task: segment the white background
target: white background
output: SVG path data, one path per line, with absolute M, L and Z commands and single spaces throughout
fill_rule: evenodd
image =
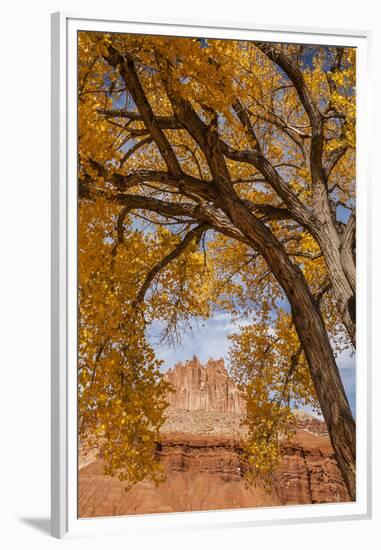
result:
M 49 537 L 50 489 L 50 13 L 59 9 L 108 16 L 110 11 L 127 19 L 151 17 L 186 18 L 214 21 L 369 29 L 373 31 L 373 101 L 372 112 L 374 144 L 373 158 L 373 309 L 374 343 L 373 387 L 374 393 L 374 487 L 380 484 L 380 431 L 378 423 L 381 412 L 375 408 L 379 401 L 380 377 L 378 365 L 379 315 L 381 300 L 379 281 L 381 277 L 381 227 L 379 221 L 381 212 L 381 180 L 377 165 L 381 123 L 380 112 L 380 89 L 381 20 L 376 1 L 328 0 L 275 0 L 264 2 L 237 0 L 196 0 L 171 2 L 167 0 L 116 1 L 111 2 L 87 1 L 33 2 L 9 0 L 2 6 L 0 84 L 1 179 L 0 184 L 1 233 L 0 372 L 0 442 L 0 546 L 6 549 L 27 548 L 94 548 L 166 548 L 219 549 L 243 547 L 287 550 L 302 547 L 308 550 L 341 547 L 346 550 L 379 547 L 381 536 L 381 508 L 379 491 L 375 491 L 373 520 L 289 526 L 201 530 L 177 530 L 133 533 L 127 537 L 120 537 L 58 541 Z

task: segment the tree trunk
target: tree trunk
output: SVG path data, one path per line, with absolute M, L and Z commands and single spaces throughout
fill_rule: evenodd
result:
M 332 286 L 338 309 L 343 323 L 346 328 L 352 344 L 355 349 L 356 345 L 356 325 L 355 302 L 355 267 L 351 251 L 348 250 L 354 230 L 354 220 L 347 228 L 348 236 L 343 242 L 335 227 L 334 226 L 328 204 L 323 198 L 317 197 L 319 207 L 316 213 L 317 223 L 314 227 L 313 233 L 322 251 Z
M 356 428 L 332 350 L 321 313 L 311 293 L 300 269 L 292 262 L 283 248 L 268 228 L 252 215 L 233 192 L 224 197 L 224 210 L 231 220 L 262 254 L 272 272 L 283 289 L 290 303 L 294 322 L 309 368 L 316 392 L 341 472 L 351 498 L 355 501 L 356 495 Z
M 351 215 L 345 228 L 344 233 L 342 237 L 341 252 L 341 259 L 344 271 L 353 290 L 355 293 L 356 287 L 356 276 L 355 253 L 356 222 L 355 224 L 356 215 L 354 210 Z
M 301 275 L 295 277 L 292 291 L 286 292 L 291 305 L 293 318 L 298 335 L 306 357 L 313 382 L 336 456 L 337 461 L 351 498 L 355 501 L 356 493 L 356 427 L 334 357 L 321 314 L 310 295 Z M 283 288 L 287 287 L 283 282 Z

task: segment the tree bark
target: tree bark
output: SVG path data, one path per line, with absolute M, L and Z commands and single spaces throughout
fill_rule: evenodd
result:
M 315 209 L 315 222 L 311 230 L 319 244 L 322 251 L 331 282 L 338 309 L 343 323 L 346 328 L 352 344 L 355 349 L 356 346 L 356 327 L 355 304 L 355 268 L 352 254 L 350 249 L 354 233 L 354 221 L 347 227 L 343 239 L 338 233 L 332 219 L 325 188 L 321 187 L 315 194 L 315 199 L 317 207 Z M 347 274 L 344 266 L 347 265 Z
M 349 254 L 343 258 L 340 237 L 325 224 L 317 236 L 319 244 L 323 253 L 338 308 L 342 321 L 346 328 L 352 344 L 355 349 L 356 345 L 356 327 L 355 304 L 355 291 L 350 284 L 345 269 L 345 264 L 343 260 L 348 259 Z M 352 264 L 349 265 L 348 271 L 354 264 L 352 259 Z M 355 276 L 353 276 L 353 284 L 355 284 Z
M 355 246 L 356 218 L 355 211 L 353 211 L 350 217 L 346 226 L 342 237 L 341 252 L 341 259 L 344 271 L 350 284 L 353 291 L 355 292 L 356 288 L 356 277 L 355 254 Z

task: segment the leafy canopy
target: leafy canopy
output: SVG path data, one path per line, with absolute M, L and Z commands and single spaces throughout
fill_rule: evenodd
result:
M 216 130 L 227 149 L 260 151 L 309 211 L 313 206 L 309 153 L 312 126 L 294 85 L 254 42 L 80 32 L 78 45 L 79 245 L 79 407 L 81 436 L 95 436 L 106 464 L 106 471 L 132 483 L 150 477 L 157 481 L 163 477 L 156 455 L 156 443 L 165 418 L 166 394 L 170 389 L 160 370 L 160 365 L 147 338 L 147 328 L 157 320 L 163 325 L 162 341 L 169 343 L 180 338 L 192 318 L 209 319 L 214 311 L 223 309 L 245 322 L 231 338 L 231 371 L 246 396 L 248 434 L 244 452 L 250 480 L 272 470 L 279 459 L 279 437 L 292 429 L 291 407 L 308 405 L 316 409 L 320 408 L 284 293 L 262 257 L 217 209 L 212 217 L 208 209 L 219 198 L 213 195 L 212 175 L 199 140 L 177 122 L 175 104 L 188 103 L 207 128 Z M 342 231 L 345 224 L 338 214 L 354 207 L 355 135 L 355 50 L 279 44 L 280 51 L 297 64 L 316 104 L 324 114 L 324 160 L 331 167 L 329 200 L 336 226 Z M 315 235 L 296 218 L 288 215 L 283 200 L 262 172 L 251 163 L 227 155 L 226 162 L 236 192 L 268 227 L 302 271 L 312 294 L 316 296 L 336 352 L 350 346 L 329 280 L 325 259 Z M 129 76 L 117 59 L 118 55 L 131 64 Z M 149 128 L 141 115 L 156 119 Z M 196 218 L 204 211 L 209 212 L 207 220 Z

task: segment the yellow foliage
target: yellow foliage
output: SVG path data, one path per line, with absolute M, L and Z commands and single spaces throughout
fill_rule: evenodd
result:
M 231 336 L 232 343 L 230 351 L 231 373 L 241 388 L 246 402 L 247 412 L 243 424 L 249 429 L 243 445 L 243 458 L 245 476 L 250 482 L 254 482 L 259 478 L 270 482 L 273 474 L 281 459 L 281 441 L 291 437 L 294 429 L 294 417 L 291 409 L 308 406 L 319 412 L 319 407 L 310 375 L 290 315 L 280 309 L 274 322 L 258 319 L 255 323 L 241 327 L 239 331 Z
M 78 44 L 78 114 L 79 184 L 88 184 L 88 193 L 80 197 L 78 233 L 79 299 L 79 416 L 81 437 L 97 436 L 108 473 L 116 475 L 132 484 L 147 477 L 157 481 L 163 476 L 156 454 L 156 445 L 165 416 L 167 385 L 163 380 L 159 363 L 147 338 L 147 330 L 155 321 L 164 325 L 163 338 L 168 341 L 180 338 L 184 327 L 192 318 L 207 319 L 219 308 L 249 320 L 232 339 L 232 371 L 246 395 L 248 436 L 244 454 L 249 478 L 270 473 L 279 459 L 279 439 L 290 435 L 291 406 L 318 406 L 307 366 L 291 318 L 278 304 L 286 297 L 264 259 L 243 241 L 207 228 L 200 239 L 195 237 L 182 253 L 155 273 L 155 268 L 176 249 L 195 224 L 191 220 L 144 210 L 124 212 L 116 199 L 121 193 L 175 202 L 184 201 L 200 207 L 201 199 L 192 193 L 173 188 L 170 179 L 141 177 L 124 184 L 130 176 L 143 171 L 166 172 L 167 166 L 127 89 L 120 65 L 109 63 L 111 50 L 133 59 L 140 83 L 155 118 L 162 121 L 174 116 L 170 93 L 189 103 L 211 133 L 217 133 L 222 141 L 238 150 L 251 149 L 253 142 L 232 107 L 237 98 L 244 107 L 268 161 L 287 182 L 290 189 L 308 209 L 312 204 L 312 181 L 310 168 L 311 126 L 295 88 L 253 42 L 80 32 Z M 282 44 L 277 46 L 298 64 L 311 94 L 321 111 L 324 128 L 323 159 L 344 145 L 348 149 L 329 175 L 332 201 L 347 203 L 354 199 L 355 163 L 355 49 L 343 49 L 341 64 L 329 72 L 335 54 L 332 48 L 316 48 L 299 60 L 299 46 Z M 247 163 L 225 159 L 237 195 L 252 204 L 254 213 L 266 224 L 302 271 L 312 293 L 316 294 L 328 275 L 325 262 L 314 236 L 292 219 L 267 218 L 260 206 L 283 208 L 284 204 L 264 176 Z M 183 127 L 166 125 L 162 131 L 184 174 L 212 186 L 211 171 L 202 147 Z M 329 292 L 322 300 L 321 307 L 326 325 L 338 351 L 347 345 L 333 295 Z M 141 302 L 137 303 L 138 292 L 151 275 L 151 280 Z

